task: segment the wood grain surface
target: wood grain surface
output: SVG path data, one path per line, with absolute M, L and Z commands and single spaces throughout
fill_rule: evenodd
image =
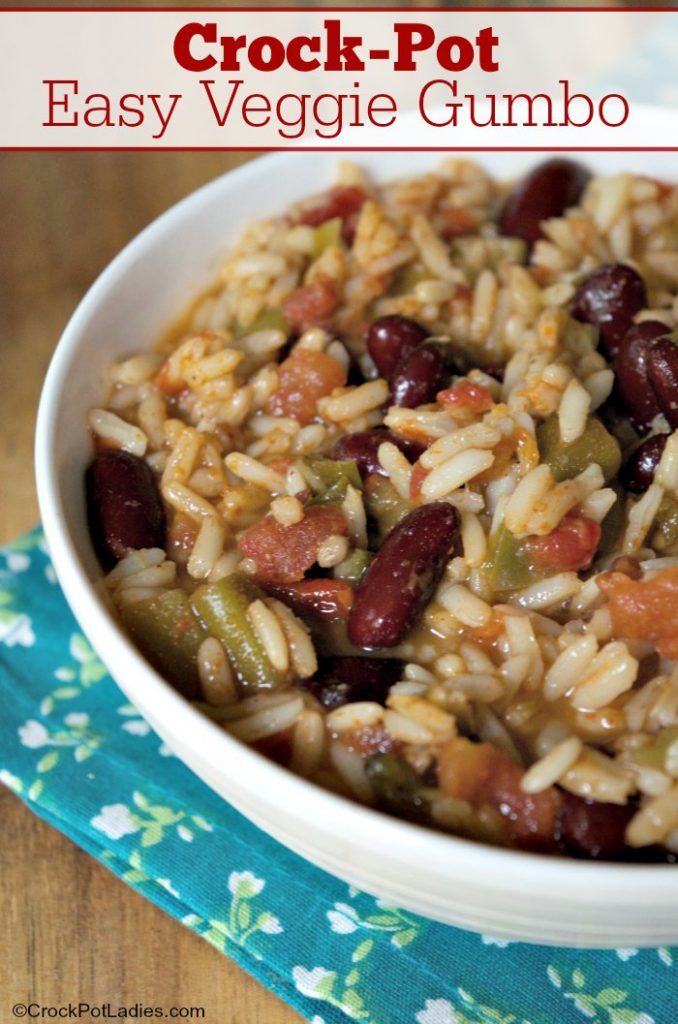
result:
M 81 850 L 30 813 L 12 794 L 0 785 L 0 1024 L 10 1024 L 13 1003 L 34 1001 L 50 1007 L 76 1002 L 205 1007 L 204 1024 L 292 1024 L 301 1018 L 212 947 L 122 883 Z M 0 544 L 32 526 L 38 519 L 32 464 L 33 427 L 40 387 L 57 338 L 80 297 L 113 255 L 151 219 L 191 190 L 245 158 L 236 154 L 0 153 L 0 480 Z

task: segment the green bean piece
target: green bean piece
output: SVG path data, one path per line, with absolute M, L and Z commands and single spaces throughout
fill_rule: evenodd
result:
M 260 590 L 242 574 L 235 573 L 215 583 L 201 586 L 192 595 L 192 606 L 208 631 L 223 643 L 236 674 L 241 692 L 247 694 L 262 690 L 274 689 L 283 682 L 282 674 L 272 665 L 247 616 L 247 609 L 252 602 L 263 597 Z
M 589 416 L 584 432 L 573 442 L 567 444 L 561 439 L 558 414 L 554 413 L 537 428 L 537 440 L 542 461 L 548 464 L 557 482 L 575 477 L 593 463 L 600 464 L 606 484 L 618 474 L 621 463 L 621 453 L 619 444 L 596 416 Z
M 678 553 L 678 501 L 667 494 L 662 500 L 655 520 L 653 534 L 651 540 L 652 546 L 663 555 L 668 556 Z
M 339 216 L 326 221 L 315 228 L 313 239 L 313 258 L 316 259 L 321 256 L 324 251 L 329 245 L 341 245 L 343 221 Z
M 424 794 L 424 787 L 420 776 L 407 762 L 391 754 L 375 754 L 366 761 L 366 774 L 372 785 L 378 804 L 402 817 L 417 821 L 426 820 L 429 816 L 429 806 Z
M 493 591 L 500 593 L 523 589 L 542 575 L 536 571 L 527 558 L 521 541 L 510 532 L 502 523 L 490 538 L 488 557 L 484 567 L 488 574 Z
M 358 490 L 362 489 L 362 483 L 357 466 L 352 460 L 337 460 L 306 457 L 301 460 L 304 467 L 304 473 L 314 493 L 310 504 L 331 504 L 339 506 L 343 502 L 349 484 Z
M 334 567 L 333 572 L 334 577 L 346 581 L 356 586 L 360 581 L 367 570 L 372 559 L 372 555 L 368 550 L 355 548 L 346 559 Z
M 201 694 L 197 666 L 197 655 L 200 645 L 207 635 L 206 631 L 194 614 L 187 595 L 183 590 L 175 589 L 126 606 L 120 613 L 125 626 L 149 662 L 180 692 L 189 699 L 195 699 Z

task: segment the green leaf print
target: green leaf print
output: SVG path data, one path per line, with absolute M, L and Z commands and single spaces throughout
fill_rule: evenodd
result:
M 155 845 L 163 840 L 164 834 L 162 826 L 157 823 L 152 823 L 142 830 L 141 843 L 142 847 L 147 847 Z
M 59 763 L 59 753 L 56 751 L 52 751 L 42 757 L 37 764 L 37 771 L 42 774 L 50 771 Z
M 417 929 L 406 929 L 395 934 L 392 938 L 392 944 L 398 948 L 402 948 L 410 944 L 417 936 Z
M 607 988 L 599 991 L 597 998 L 598 1003 L 604 1006 L 614 1006 L 624 1002 L 627 995 L 627 993 L 621 989 L 611 988 Z
M 181 819 L 182 814 L 173 812 L 170 808 L 161 806 L 147 806 L 147 809 L 155 821 L 164 826 L 170 825 L 175 823 Z
M 238 907 L 236 916 L 237 926 L 239 929 L 244 930 L 248 928 L 251 922 L 252 916 L 250 908 L 246 902 L 242 902 Z
M 351 959 L 353 963 L 358 963 L 365 959 L 371 952 L 374 946 L 374 940 L 368 938 L 359 944 L 353 952 Z
M 38 779 L 31 785 L 28 791 L 28 795 L 29 799 L 33 800 L 37 800 L 43 792 L 44 784 L 42 780 Z

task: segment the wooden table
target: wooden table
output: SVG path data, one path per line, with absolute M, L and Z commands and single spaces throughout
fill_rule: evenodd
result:
M 205 1024 L 292 1024 L 301 1018 L 221 954 L 114 877 L 72 843 L 31 814 L 21 802 L 0 785 L 0 914 L 3 930 L 0 1005 L 0 1022 L 9 1024 L 11 1004 L 20 1001 L 62 1006 L 74 1002 L 205 1007 Z M 197 186 L 245 159 L 237 154 L 45 153 L 0 155 L 0 479 L 0 544 L 38 522 L 32 464 L 33 427 L 40 387 L 55 343 L 78 299 L 119 248 L 157 214 Z

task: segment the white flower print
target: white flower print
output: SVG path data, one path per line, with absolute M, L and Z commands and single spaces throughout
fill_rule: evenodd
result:
M 639 951 L 637 948 L 620 948 L 615 951 L 618 957 L 624 962 L 637 955 Z
M 116 840 L 124 836 L 139 831 L 139 826 L 132 818 L 128 807 L 123 804 L 106 805 L 101 808 L 100 814 L 91 819 L 92 826 L 105 834 L 111 839 Z
M 248 899 L 260 894 L 265 885 L 265 880 L 256 877 L 252 872 L 247 870 L 241 872 L 235 871 L 230 874 L 228 881 L 228 888 L 232 895 L 238 898 Z
M 180 893 L 172 886 L 171 881 L 167 878 L 157 878 L 156 881 L 158 885 L 159 885 L 167 891 L 173 896 L 178 899 L 180 898 Z
M 23 614 L 11 615 L 5 620 L 0 620 L 0 643 L 4 643 L 8 647 L 18 646 L 17 645 L 28 648 L 33 646 L 35 642 L 35 634 L 32 628 L 32 622 L 28 615 Z
M 133 735 L 140 736 L 145 736 L 149 734 L 150 730 L 149 724 L 144 719 L 133 719 L 123 723 L 121 727 L 123 730 Z
M 279 919 L 274 915 L 268 912 L 263 912 L 260 916 L 258 922 L 259 930 L 266 934 L 280 934 L 283 932 L 283 928 Z
M 333 910 L 328 911 L 327 915 L 332 931 L 339 934 L 350 934 L 358 929 L 359 925 L 359 918 L 354 908 L 347 904 L 343 903 L 336 903 Z
M 426 999 L 425 1008 L 417 1013 L 415 1018 L 418 1024 L 461 1024 L 462 1019 L 448 1000 L 442 999 Z
M 43 724 L 35 720 L 28 720 L 18 731 L 22 745 L 30 749 L 37 749 L 50 744 L 50 739 L 48 731 Z
M 30 567 L 31 561 L 29 556 L 25 552 L 7 551 L 6 556 L 7 566 L 11 573 L 18 573 L 26 571 Z
M 21 792 L 22 786 L 21 780 L 6 769 L 0 769 L 0 782 L 16 793 Z
M 188 842 L 192 842 L 194 837 L 192 832 L 188 828 L 181 824 L 177 825 L 177 834 L 183 841 Z
M 311 998 L 323 998 L 322 987 L 323 989 L 323 982 L 328 982 L 334 979 L 336 976 L 335 972 L 330 971 L 322 967 L 315 967 L 310 970 L 300 966 L 294 966 L 292 973 L 294 982 L 297 989 L 301 994 Z
M 482 943 L 485 945 L 496 946 L 500 948 L 506 948 L 511 944 L 509 940 L 500 939 L 492 936 L 483 934 L 481 937 Z

